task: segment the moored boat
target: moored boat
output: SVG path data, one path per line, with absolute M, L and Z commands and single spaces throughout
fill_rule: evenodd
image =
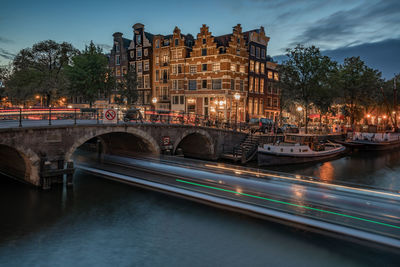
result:
M 338 156 L 344 153 L 346 149 L 343 145 L 330 142 L 322 144 L 318 142 L 315 136 L 311 135 L 294 135 L 286 135 L 284 142 L 280 142 L 263 144 L 258 147 L 258 166 L 264 166 L 281 165 L 305 163 L 329 160 Z
M 347 147 L 355 149 L 364 150 L 389 150 L 394 149 L 400 147 L 400 133 L 374 133 L 354 132 L 352 136 L 345 141 L 337 142 Z

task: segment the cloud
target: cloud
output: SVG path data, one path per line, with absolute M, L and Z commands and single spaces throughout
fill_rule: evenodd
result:
M 15 42 L 11 40 L 4 37 L 0 36 L 0 43 L 3 43 L 10 44 Z
M 97 43 L 96 45 L 103 49 L 103 53 L 105 51 L 108 51 L 112 49 L 112 45 L 106 44 Z
M 342 45 L 344 44 L 351 45 L 358 44 L 357 39 L 376 41 L 380 41 L 391 36 L 394 38 L 400 37 L 400 31 L 398 26 L 400 23 L 400 17 L 399 13 L 400 7 L 400 1 L 396 0 L 382 0 L 372 2 L 362 3 L 350 9 L 338 11 L 314 22 L 311 26 L 305 28 L 303 32 L 293 38 L 290 46 L 300 43 L 305 44 L 316 44 L 322 47 L 329 48 L 338 44 Z
M 335 49 L 322 51 L 322 54 L 330 57 L 334 60 L 340 63 L 343 63 L 343 60 L 347 57 L 358 56 L 369 66 L 382 72 L 382 76 L 387 79 L 393 78 L 394 73 L 400 73 L 400 53 L 397 52 L 400 46 L 400 38 L 398 39 L 388 39 L 377 42 L 371 43 L 366 43 L 353 46 L 345 46 Z M 278 55 L 273 57 L 275 61 L 280 62 L 280 63 L 288 58 L 284 55 Z
M 16 55 L 2 48 L 0 48 L 0 58 L 8 60 L 13 60 L 15 56 Z

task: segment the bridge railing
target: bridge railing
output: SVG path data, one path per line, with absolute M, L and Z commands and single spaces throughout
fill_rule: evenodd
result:
M 0 109 L 0 128 L 15 127 L 23 127 L 70 124 L 104 124 L 104 109 L 90 108 L 9 108 L 7 109 Z M 126 116 L 126 111 L 118 110 L 116 114 L 116 118 L 115 123 L 119 124 L 126 123 L 169 124 L 188 125 L 215 128 L 238 131 L 249 131 L 249 125 L 244 122 L 237 122 L 229 120 L 223 120 L 207 116 L 190 113 L 160 110 L 149 110 L 133 119 Z

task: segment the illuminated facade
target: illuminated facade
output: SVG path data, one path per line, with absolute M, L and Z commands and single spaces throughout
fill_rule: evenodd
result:
M 259 29 L 243 32 L 240 23 L 233 28 L 232 33 L 214 37 L 204 23 L 195 39 L 191 34 L 182 34 L 179 28 L 175 27 L 171 35 L 155 35 L 145 32 L 143 24 L 138 23 L 133 26 L 134 32 L 134 37 L 127 50 L 129 67 L 134 68 L 138 74 L 139 86 L 139 98 L 138 105 L 148 108 L 153 107 L 157 109 L 180 111 L 204 116 L 211 119 L 229 121 L 244 121 L 254 117 L 275 116 L 275 106 L 269 106 L 269 98 L 271 98 L 271 105 L 275 104 L 276 95 L 269 93 L 268 88 L 275 88 L 268 78 L 267 47 L 269 39 L 265 34 L 263 27 Z M 123 72 L 126 65 L 124 61 L 119 72 Z M 275 67 L 270 70 L 276 71 Z

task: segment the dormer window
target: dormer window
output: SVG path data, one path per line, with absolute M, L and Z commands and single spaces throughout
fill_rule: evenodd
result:
M 202 40 L 203 45 L 204 44 L 206 44 L 206 39 L 204 37 Z
M 115 45 L 115 50 L 116 52 L 120 52 L 120 47 L 118 42 L 116 42 Z
M 176 38 L 175 41 L 175 46 L 178 46 L 179 43 L 179 39 Z
M 160 40 L 156 40 L 156 48 L 159 48 L 160 46 Z
M 141 44 L 141 35 L 140 34 L 136 36 L 137 44 Z

